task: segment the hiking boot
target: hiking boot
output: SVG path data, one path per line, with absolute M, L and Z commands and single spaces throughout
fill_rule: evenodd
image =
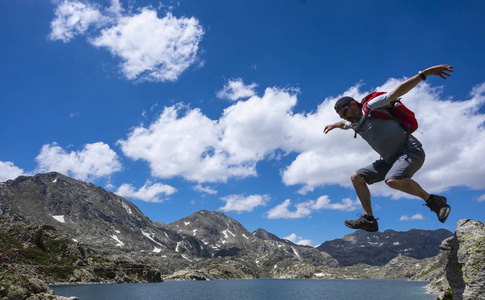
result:
M 374 218 L 372 221 L 366 220 L 365 215 L 361 215 L 359 219 L 355 220 L 346 220 L 345 223 L 346 226 L 352 229 L 361 229 L 366 231 L 373 232 L 378 231 L 378 226 L 377 219 Z
M 440 222 L 444 223 L 446 220 L 449 214 L 451 209 L 449 205 L 447 204 L 447 200 L 445 197 L 432 194 L 426 202 L 426 206 L 430 208 L 432 211 L 436 213 Z

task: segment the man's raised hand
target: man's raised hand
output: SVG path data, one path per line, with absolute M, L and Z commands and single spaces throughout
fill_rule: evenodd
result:
M 453 66 L 447 65 L 436 65 L 438 66 L 434 66 L 427 69 L 423 72 L 426 76 L 435 75 L 435 76 L 439 76 L 444 79 L 448 79 L 446 78 L 451 76 L 451 74 L 449 73 L 453 72 Z

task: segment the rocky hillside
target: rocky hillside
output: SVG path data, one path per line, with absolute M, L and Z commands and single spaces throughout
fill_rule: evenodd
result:
M 457 224 L 456 230 L 454 235 L 441 243 L 439 256 L 444 269 L 444 273 L 442 277 L 437 278 L 429 285 L 432 290 L 437 290 L 443 293 L 442 298 L 438 299 L 466 299 L 481 300 L 485 299 L 485 223 L 474 220 L 460 220 Z
M 394 258 L 400 256 L 404 256 L 419 259 L 429 258 L 438 255 L 439 246 L 443 240 L 453 235 L 449 230 L 441 229 L 432 231 L 428 230 L 420 230 L 414 229 L 406 232 L 399 232 L 391 230 L 387 230 L 383 232 L 375 232 L 357 231 L 343 237 L 345 238 L 328 241 L 320 245 L 317 249 L 328 253 L 334 258 L 343 266 L 349 266 L 361 263 L 376 266 L 384 266 Z
M 246 230 L 241 224 L 221 213 L 202 211 L 171 224 L 152 222 L 131 202 L 99 187 L 53 172 L 30 177 L 24 176 L 0 184 L 0 207 L 1 213 L 19 220 L 27 220 L 35 224 L 51 226 L 61 233 L 111 259 L 121 259 L 151 265 L 161 270 L 162 274 L 169 275 L 178 270 L 193 268 L 202 264 L 210 265 L 221 278 L 230 278 L 239 274 L 257 277 L 266 276 L 278 261 L 301 263 L 310 266 L 338 266 L 337 262 L 327 254 L 316 249 L 292 245 L 285 241 L 266 240 L 255 236 Z M 224 258 L 233 260 L 228 268 L 223 260 L 215 261 Z
M 176 269 L 187 266 L 191 258 L 207 258 L 211 256 L 200 241 L 189 236 L 183 236 L 162 223 L 150 221 L 132 202 L 91 184 L 79 181 L 54 172 L 46 174 L 41 174 L 31 177 L 24 176 L 0 184 L 1 213 L 22 220 L 27 220 L 33 223 L 52 226 L 62 233 L 105 256 L 115 259 L 129 260 L 151 264 L 167 273 L 171 273 Z
M 86 283 L 99 282 L 110 283 L 133 282 L 158 282 L 162 281 L 160 272 L 145 265 L 122 261 L 111 261 L 100 256 L 86 248 L 82 247 L 71 239 L 61 235 L 52 227 L 48 225 L 32 225 L 4 216 L 0 216 L 0 256 L 1 260 L 0 269 L 0 297 L 6 297 L 10 299 L 24 299 L 34 294 L 52 294 L 46 283 Z

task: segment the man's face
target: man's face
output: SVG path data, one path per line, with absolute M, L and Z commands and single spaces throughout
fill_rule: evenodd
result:
M 361 116 L 361 111 L 359 107 L 355 101 L 352 101 L 348 106 L 341 109 L 337 112 L 342 119 L 349 121 L 353 123 L 357 123 L 359 120 Z

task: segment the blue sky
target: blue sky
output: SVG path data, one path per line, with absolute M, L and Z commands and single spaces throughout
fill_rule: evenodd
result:
M 259 1 L 152 1 L 2 0 L 0 4 L 0 127 L 0 181 L 42 172 L 55 171 L 95 184 L 130 199 L 152 220 L 170 223 L 202 209 L 220 211 L 239 221 L 251 232 L 259 227 L 302 244 L 315 245 L 353 232 L 343 225 L 344 219 L 354 219 L 362 210 L 350 183 L 350 173 L 379 158 L 366 143 L 349 131 L 333 131 L 326 136 L 322 132 L 325 125 L 339 121 L 332 104 L 343 94 L 361 98 L 373 90 L 390 91 L 407 78 L 432 65 L 451 64 L 455 69 L 450 79 L 430 78 L 405 96 L 403 102 L 416 113 L 420 126 L 416 135 L 423 144 L 427 155 L 425 166 L 413 177 L 429 192 L 445 195 L 453 208 L 446 224 L 441 224 L 421 200 L 396 192 L 381 183 L 372 186 L 374 212 L 382 230 L 436 229 L 445 228 L 453 231 L 458 219 L 471 218 L 482 221 L 485 207 L 485 130 L 485 77 L 482 70 L 485 66 L 485 26 L 483 1 L 320 1 L 313 0 Z

